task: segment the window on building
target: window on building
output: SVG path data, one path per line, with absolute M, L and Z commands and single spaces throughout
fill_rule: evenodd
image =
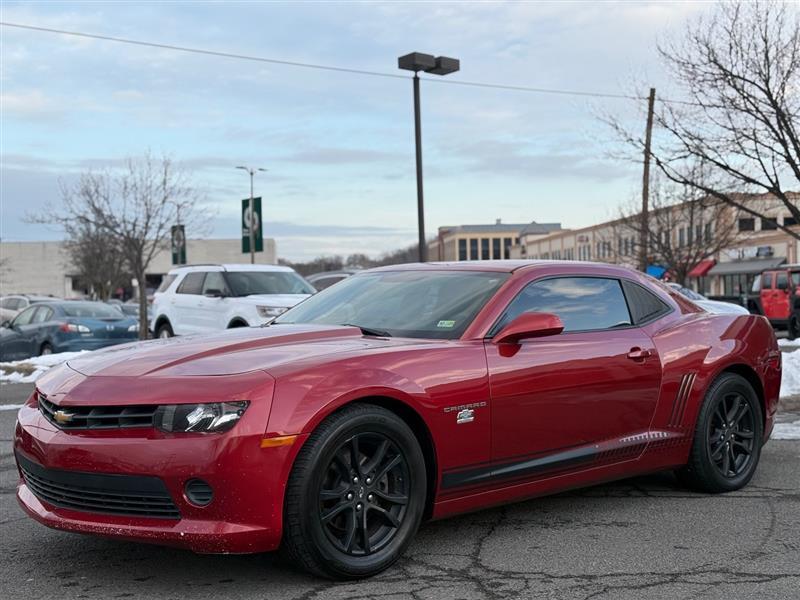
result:
M 510 257 L 510 249 L 513 244 L 513 242 L 512 238 L 504 238 L 503 242 L 504 250 L 503 258 L 505 259 L 509 259 Z
M 693 230 L 691 226 L 687 226 L 686 228 L 687 244 L 691 246 L 693 243 L 694 236 L 693 235 Z
M 792 216 L 784 216 L 783 221 L 783 225 L 786 226 L 793 226 L 798 224 L 798 222 L 796 218 Z
M 778 226 L 777 223 L 777 218 L 773 219 L 761 218 L 761 230 L 776 230 Z
M 469 239 L 470 247 L 469 260 L 478 260 L 479 257 L 478 252 L 478 239 Z
M 702 242 L 703 238 L 703 228 L 702 224 L 699 224 L 695 226 L 695 239 L 698 244 Z
M 481 260 L 490 260 L 490 243 L 489 245 L 490 240 L 487 238 L 481 238 Z
M 684 246 L 686 242 L 685 235 L 685 229 L 682 227 L 678 229 L 678 241 L 679 247 L 680 247 Z
M 755 231 L 755 218 L 740 218 L 738 221 L 738 229 L 740 232 L 749 231 Z
M 494 334 L 506 324 L 524 312 L 545 312 L 557 314 L 564 324 L 564 331 L 604 330 L 631 324 L 631 318 L 619 280 L 613 279 L 583 277 L 565 277 L 548 279 L 531 283 L 513 300 L 498 323 L 493 329 Z
M 704 227 L 705 235 L 705 239 L 706 243 L 710 243 L 712 240 L 713 233 L 712 226 L 712 222 L 707 222 Z
M 464 261 L 468 260 L 467 249 L 467 239 L 458 239 L 458 261 Z
M 501 254 L 501 242 L 502 242 L 501 238 L 492 238 L 492 257 L 495 259 L 499 259 L 503 258 Z

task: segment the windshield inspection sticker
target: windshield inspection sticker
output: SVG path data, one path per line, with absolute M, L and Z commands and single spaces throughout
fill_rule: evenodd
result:
M 440 320 L 437 324 L 437 328 L 453 328 L 455 324 L 455 320 Z

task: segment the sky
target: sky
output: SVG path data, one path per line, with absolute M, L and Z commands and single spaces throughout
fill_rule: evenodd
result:
M 641 165 L 612 158 L 616 143 L 598 116 L 610 112 L 633 126 L 644 125 L 644 102 L 480 88 L 453 84 L 462 81 L 627 94 L 638 93 L 652 85 L 669 95 L 669 82 L 658 60 L 655 42 L 679 34 L 685 22 L 712 7 L 702 3 L 630 2 L 457 2 L 1 2 L 0 21 L 271 58 L 406 75 L 397 69 L 397 56 L 414 51 L 460 58 L 461 71 L 443 78 L 430 75 L 422 84 L 422 122 L 427 236 L 435 235 L 438 226 L 495 222 L 561 222 L 564 227 L 582 227 L 611 218 L 635 197 L 641 184 Z M 212 215 L 206 237 L 227 238 L 239 236 L 240 200 L 249 194 L 249 180 L 238 164 L 267 168 L 255 178 L 255 194 L 264 197 L 265 236 L 276 238 L 279 257 L 299 262 L 325 254 L 380 254 L 417 241 L 412 89 L 411 79 L 325 71 L 194 54 L 0 27 L 0 238 L 7 241 L 61 239 L 60 231 L 26 222 L 30 214 L 59 208 L 61 190 L 85 170 L 102 168 L 147 151 L 170 156 L 188 172 L 197 194 L 197 209 Z

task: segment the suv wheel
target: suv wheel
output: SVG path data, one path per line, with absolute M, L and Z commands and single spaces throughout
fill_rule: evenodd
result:
M 169 338 L 174 336 L 174 333 L 169 322 L 163 322 L 157 327 L 156 332 L 156 338 Z

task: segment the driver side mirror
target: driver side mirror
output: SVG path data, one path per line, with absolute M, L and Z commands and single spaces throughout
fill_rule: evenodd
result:
M 505 343 L 518 344 L 519 340 L 557 335 L 563 331 L 564 327 L 563 323 L 557 315 L 551 313 L 535 312 L 527 312 L 519 315 L 504 327 L 494 337 L 492 341 L 495 345 Z

